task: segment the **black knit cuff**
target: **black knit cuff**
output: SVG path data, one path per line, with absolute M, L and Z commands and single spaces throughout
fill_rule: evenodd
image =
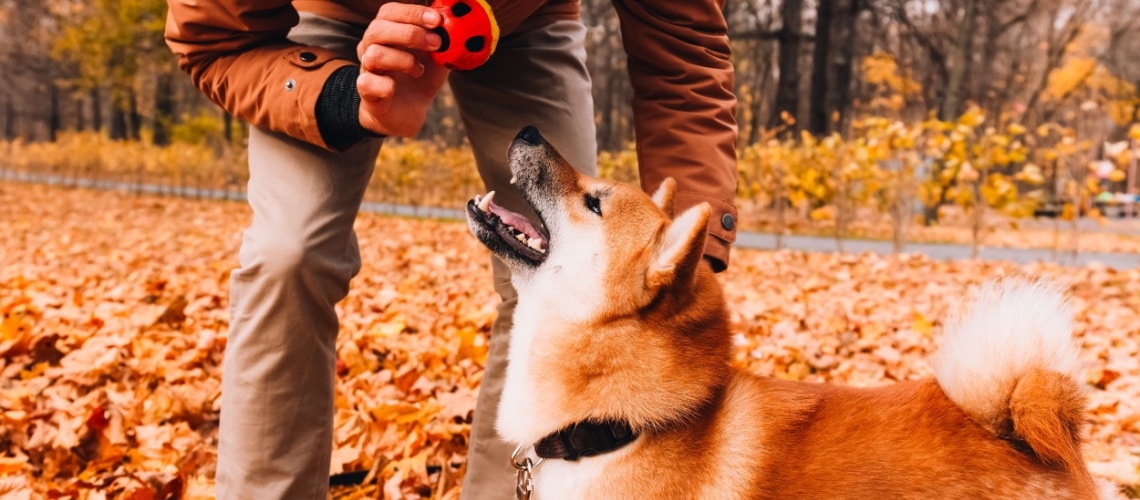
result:
M 359 121 L 359 108 L 361 100 L 356 84 L 360 69 L 356 66 L 345 66 L 333 72 L 325 83 L 316 103 L 315 115 L 320 135 L 329 149 L 344 150 L 367 137 L 384 137 L 362 128 Z

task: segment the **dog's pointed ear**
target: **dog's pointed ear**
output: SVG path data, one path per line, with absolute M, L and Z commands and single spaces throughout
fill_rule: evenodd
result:
M 675 215 L 675 208 L 674 203 L 676 187 L 676 183 L 672 177 L 667 177 L 659 186 L 652 196 L 653 201 L 671 220 Z
M 707 227 L 711 209 L 708 203 L 702 203 L 688 209 L 672 221 L 658 245 L 651 260 L 647 278 L 648 285 L 654 288 L 664 285 L 677 279 L 692 276 L 698 265 L 703 254 L 708 231 Z

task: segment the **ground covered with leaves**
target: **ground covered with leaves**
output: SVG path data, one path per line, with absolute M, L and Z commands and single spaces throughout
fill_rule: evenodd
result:
M 0 465 L 0 498 L 212 498 L 222 354 L 226 342 L 228 278 L 249 213 L 244 203 L 194 201 L 0 183 Z M 926 356 L 937 346 L 943 318 L 955 311 L 985 278 L 1013 275 L 1045 276 L 1071 292 L 1089 402 L 1086 456 L 1094 473 L 1135 490 L 1140 478 L 1140 271 L 974 262 L 935 262 L 920 256 L 845 255 L 736 251 L 731 269 L 723 275 L 737 335 L 736 362 L 757 373 L 790 379 L 869 386 L 930 375 Z M 455 498 L 463 472 L 470 416 L 486 355 L 487 338 L 497 299 L 490 287 L 489 256 L 460 223 L 360 216 L 357 225 L 365 265 L 348 298 L 338 306 L 343 323 L 338 342 L 338 396 L 332 472 L 367 471 L 373 485 L 337 490 L 341 498 Z

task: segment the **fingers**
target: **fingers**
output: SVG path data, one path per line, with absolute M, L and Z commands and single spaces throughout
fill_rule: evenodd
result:
M 424 65 L 410 52 L 382 45 L 372 45 L 367 47 L 361 59 L 361 65 L 365 71 L 378 74 L 392 71 L 405 73 L 415 78 L 422 76 L 425 70 Z
M 398 23 L 419 25 L 425 28 L 433 28 L 439 25 L 442 20 L 440 13 L 429 6 L 406 3 L 390 2 L 382 5 L 379 9 L 376 18 L 389 20 Z
M 361 63 L 361 72 L 356 83 L 361 98 L 360 113 L 361 124 L 372 131 L 388 135 L 413 135 L 422 124 L 428 105 L 443 82 L 447 72 L 424 53 L 436 51 L 443 43 L 440 35 L 431 31 L 441 25 L 442 18 L 439 12 L 423 5 L 390 2 L 382 5 L 375 19 L 371 22 L 357 47 L 357 54 Z
M 430 30 L 440 25 L 441 18 L 439 13 L 433 9 L 420 5 L 391 2 L 382 5 L 376 17 L 368 27 L 358 47 L 358 56 L 363 57 L 365 50 L 371 45 L 383 45 L 410 50 L 433 51 L 439 48 L 441 41 L 440 36 Z
M 440 35 L 431 32 L 427 29 L 417 25 L 399 23 L 378 19 L 372 22 L 363 37 L 359 46 L 367 47 L 368 45 L 379 44 L 412 50 L 433 51 L 439 48 L 441 41 Z
M 369 101 L 381 101 L 392 98 L 395 94 L 396 86 L 395 80 L 391 76 L 375 74 L 367 72 L 361 72 L 356 82 L 358 91 L 362 100 Z

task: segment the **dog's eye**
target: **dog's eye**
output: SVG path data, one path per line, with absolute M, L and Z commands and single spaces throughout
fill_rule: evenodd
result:
M 600 199 L 590 194 L 586 194 L 584 198 L 585 200 L 585 206 L 591 211 L 600 217 L 602 214 L 600 202 Z

